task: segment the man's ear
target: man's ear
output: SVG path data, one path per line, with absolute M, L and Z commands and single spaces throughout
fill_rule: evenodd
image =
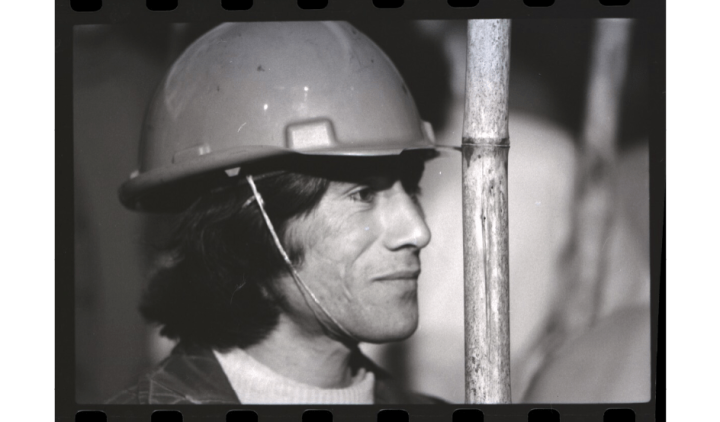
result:
M 304 245 L 307 243 L 307 239 L 304 239 L 305 235 L 299 228 L 298 222 L 308 216 L 296 216 L 287 221 L 283 226 L 278 234 L 291 262 L 296 270 L 300 270 L 304 262 L 304 255 L 305 249 Z M 285 267 L 283 273 L 289 276 L 291 276 Z

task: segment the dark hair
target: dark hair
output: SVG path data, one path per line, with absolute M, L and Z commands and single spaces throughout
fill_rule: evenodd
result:
M 283 305 L 283 298 L 274 287 L 273 280 L 288 269 L 276 247 L 257 204 L 249 201 L 252 197 L 250 187 L 242 181 L 246 179 L 241 175 L 231 179 L 226 177 L 223 185 L 209 188 L 180 215 L 166 248 L 172 259 L 152 277 L 139 309 L 146 320 L 162 325 L 161 335 L 188 343 L 220 349 L 249 346 L 263 340 L 276 325 Z M 287 160 L 276 159 L 275 164 L 286 170 L 257 177 L 256 184 L 265 204 L 265 209 L 282 241 L 289 222 L 310 212 L 317 206 L 327 190 L 330 180 L 355 180 L 379 173 L 385 173 L 402 180 L 406 189 L 415 189 L 422 175 L 425 161 L 436 156 L 435 151 L 413 151 L 390 157 L 361 158 L 353 157 L 334 157 L 330 160 L 320 157 L 292 157 Z M 293 264 L 301 263 L 303 251 L 300 246 L 283 242 Z
M 166 248 L 171 256 L 170 264 L 158 270 L 151 280 L 140 307 L 141 313 L 146 320 L 162 325 L 161 335 L 189 343 L 222 349 L 235 346 L 245 347 L 261 341 L 277 323 L 282 299 L 273 288 L 272 280 L 287 268 L 274 244 L 257 205 L 247 202 L 253 195 L 247 183 L 213 189 L 202 196 L 180 215 Z M 266 210 L 281 239 L 290 220 L 294 217 L 303 215 L 315 208 L 327 189 L 327 179 L 296 173 L 281 173 L 257 180 L 256 185 L 264 200 Z M 293 262 L 302 258 L 302 250 L 286 244 L 288 254 Z

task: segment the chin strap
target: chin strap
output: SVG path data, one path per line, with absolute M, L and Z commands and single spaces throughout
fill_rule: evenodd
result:
M 251 175 L 247 175 L 246 178 L 252 190 L 254 199 L 257 203 L 266 224 L 277 248 L 285 262 L 291 275 L 309 307 L 326 330 L 339 337 L 345 337 L 358 342 L 360 341 L 341 325 L 341 323 L 334 318 L 320 302 L 316 296 L 304 282 L 296 270 L 284 248 L 265 209 L 263 200 L 257 188 Z

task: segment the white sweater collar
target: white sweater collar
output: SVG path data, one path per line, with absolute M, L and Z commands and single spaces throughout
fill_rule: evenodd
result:
M 345 388 L 333 389 L 319 388 L 290 379 L 281 375 L 254 359 L 242 349 L 236 348 L 230 351 L 222 353 L 213 351 L 221 365 L 241 403 L 246 404 L 373 404 L 375 378 L 373 373 L 360 368 L 354 377 L 351 385 Z

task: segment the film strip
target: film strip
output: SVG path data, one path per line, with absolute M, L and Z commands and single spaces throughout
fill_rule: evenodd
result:
M 664 412 L 664 295 L 665 105 L 665 3 L 630 0 L 589 0 L 571 3 L 551 0 L 351 0 L 56 0 L 57 183 L 66 194 L 57 200 L 58 215 L 69 216 L 56 235 L 72 252 L 56 262 L 56 337 L 76 340 L 56 344 L 56 420 L 85 421 L 652 421 Z M 291 262 L 289 273 L 272 239 L 276 230 Z M 245 181 L 250 174 L 258 185 L 251 190 Z

